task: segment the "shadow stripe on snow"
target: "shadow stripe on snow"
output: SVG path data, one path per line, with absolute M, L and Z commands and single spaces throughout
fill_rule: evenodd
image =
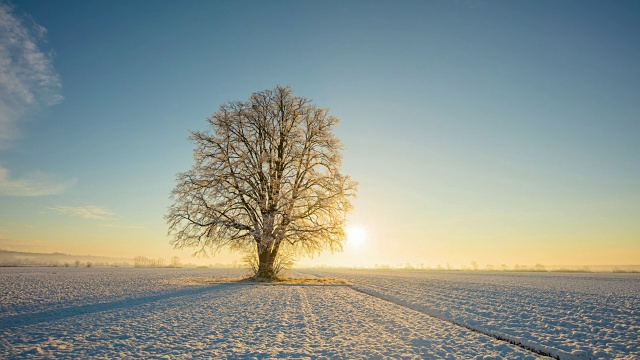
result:
M 546 356 L 560 360 L 589 360 L 593 359 L 585 352 L 581 351 L 574 353 L 568 353 L 564 351 L 539 344 L 530 341 L 507 335 L 462 322 L 454 319 L 443 314 L 436 310 L 409 302 L 396 297 L 381 293 L 361 286 L 353 285 L 351 289 L 358 292 L 386 301 L 393 303 L 441 320 L 493 338 L 497 340 L 504 341 L 539 355 Z
M 35 313 L 21 314 L 0 318 L 0 329 L 7 330 L 42 323 L 55 321 L 77 316 L 136 306 L 158 301 L 179 297 L 197 295 L 217 290 L 220 290 L 231 287 L 244 286 L 240 284 L 230 283 L 220 283 L 212 286 L 204 286 L 196 288 L 182 290 L 142 297 L 125 299 L 111 302 L 83 305 L 44 311 Z

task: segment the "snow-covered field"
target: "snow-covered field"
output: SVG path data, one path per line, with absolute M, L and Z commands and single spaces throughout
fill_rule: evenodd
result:
M 330 272 L 306 271 L 313 274 L 349 278 L 355 285 L 260 285 L 244 283 L 206 283 L 201 279 L 240 277 L 246 273 L 242 270 L 195 269 L 50 268 L 0 268 L 0 359 L 45 358 L 371 358 L 492 358 L 533 359 L 541 356 L 523 348 L 468 329 L 478 327 L 558 350 L 562 356 L 573 354 L 610 358 L 639 358 L 639 277 L 593 274 L 575 276 L 504 274 L 466 274 L 354 271 Z
M 386 271 L 326 271 L 312 271 L 317 275 L 341 276 L 352 281 L 358 290 L 477 331 L 512 341 L 565 359 L 578 358 L 607 359 L 621 358 L 640 359 L 640 275 L 632 274 L 578 273 L 574 274 L 548 273 L 505 273 Z

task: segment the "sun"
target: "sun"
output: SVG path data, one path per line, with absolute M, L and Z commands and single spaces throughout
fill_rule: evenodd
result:
M 355 226 L 347 229 L 347 243 L 354 246 L 361 246 L 366 240 L 366 232 L 365 228 L 359 226 Z

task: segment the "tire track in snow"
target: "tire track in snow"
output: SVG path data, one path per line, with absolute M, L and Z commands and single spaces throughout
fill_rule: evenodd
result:
M 467 329 L 493 338 L 497 340 L 504 341 L 539 355 L 546 356 L 560 360 L 590 360 L 591 358 L 585 353 L 573 354 L 515 337 L 510 337 L 503 334 L 485 329 L 453 319 L 437 311 L 407 301 L 356 285 L 351 285 L 350 288 L 354 291 L 374 297 L 418 312 Z
M 309 329 L 310 333 L 312 333 L 312 337 L 317 337 L 317 331 L 315 330 L 319 321 L 317 317 L 314 313 L 312 308 L 309 302 L 308 297 L 304 290 L 304 287 L 296 287 L 297 293 L 299 297 L 300 301 L 300 309 L 303 315 L 303 319 L 306 329 Z
M 299 286 L 294 288 L 296 290 L 296 294 L 299 300 L 299 311 L 302 317 L 300 320 L 303 325 L 300 331 L 304 334 L 307 345 L 304 345 L 315 351 L 320 351 L 318 345 L 316 345 L 322 337 L 318 329 L 321 322 L 317 315 L 314 312 L 313 307 L 310 303 L 309 299 L 309 295 L 307 292 L 307 288 L 303 286 Z

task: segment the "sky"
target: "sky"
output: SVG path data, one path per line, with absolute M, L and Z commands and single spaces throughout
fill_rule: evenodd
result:
M 345 245 L 344 252 L 301 259 L 300 264 L 358 266 L 420 264 L 450 266 L 516 264 L 619 265 L 640 263 L 640 5 L 637 1 L 189 1 L 0 1 L 0 249 L 130 257 L 182 257 L 185 262 L 229 263 L 240 256 L 223 251 L 208 259 L 190 259 L 191 250 L 172 250 L 164 217 L 177 173 L 191 168 L 193 146 L 187 139 L 189 130 L 205 130 L 207 118 L 228 100 L 246 100 L 254 92 L 285 84 L 343 120 L 335 132 L 345 145 L 343 171 L 361 184 L 348 224 L 363 238 Z

